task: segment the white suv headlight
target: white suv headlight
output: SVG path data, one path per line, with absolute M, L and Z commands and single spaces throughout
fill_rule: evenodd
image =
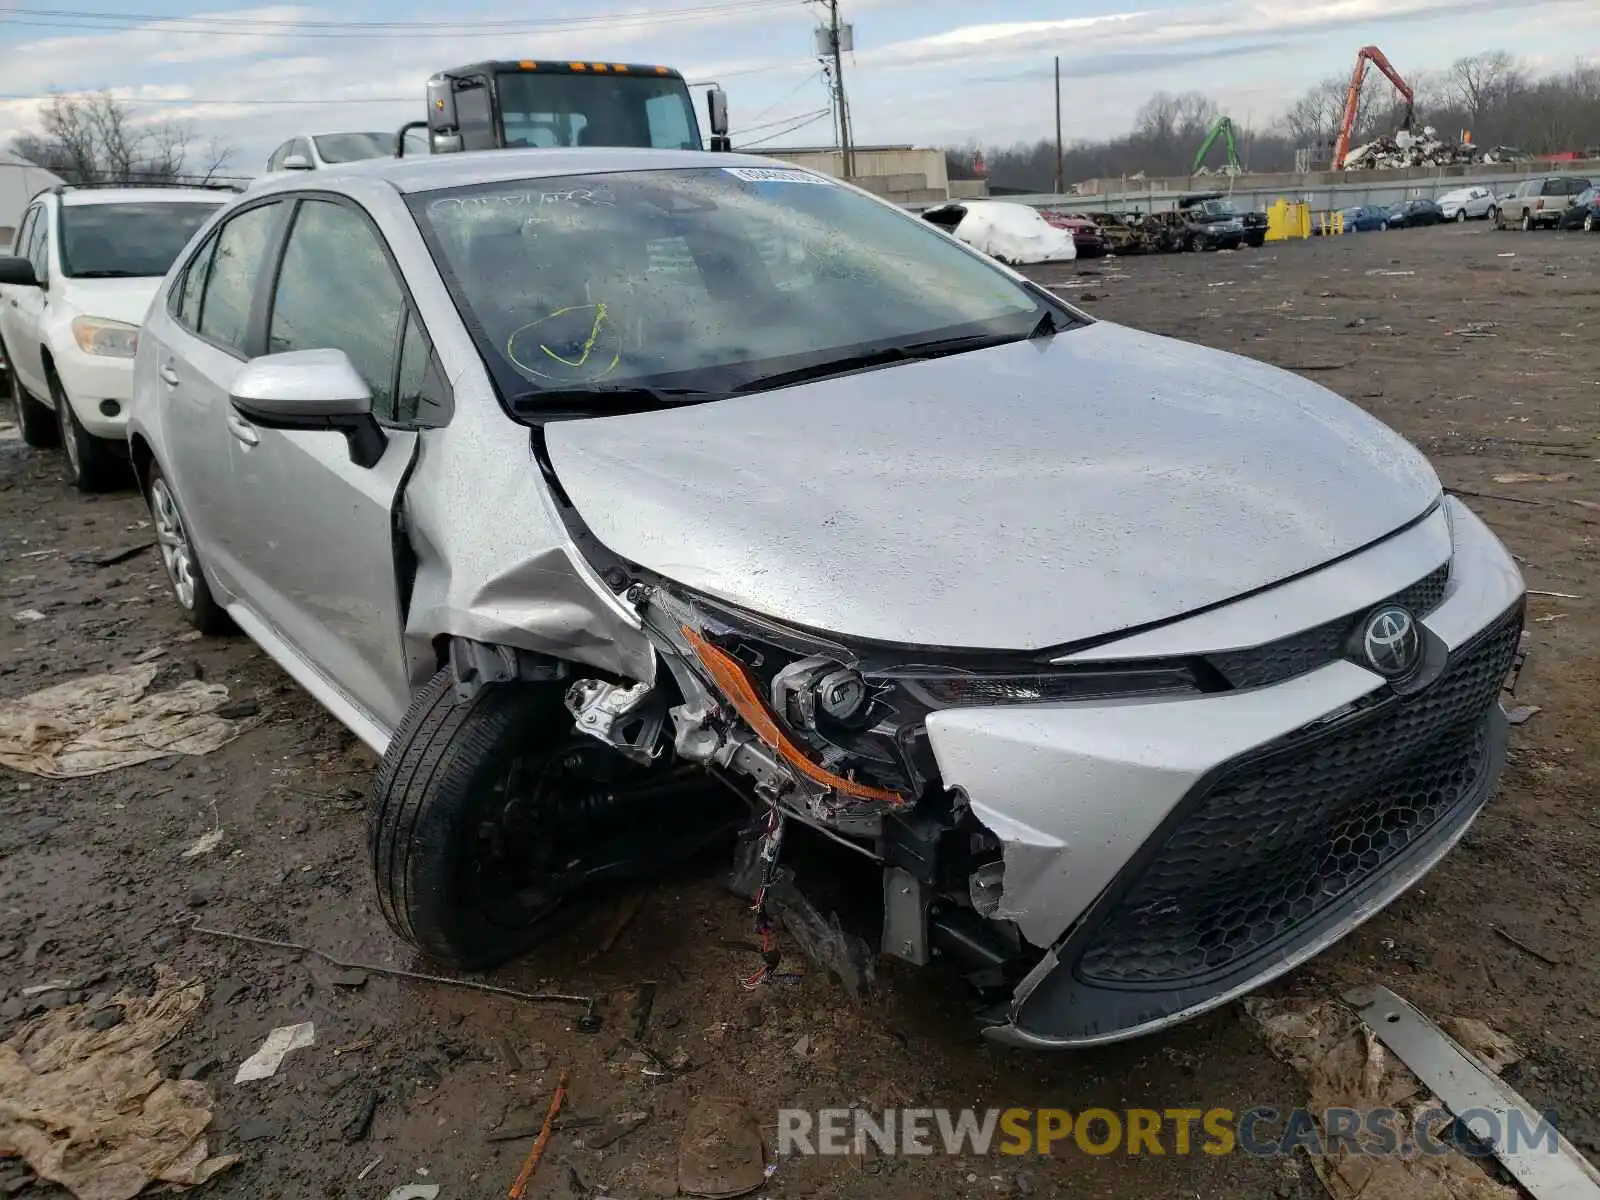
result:
M 91 317 L 78 317 L 73 320 L 71 327 L 77 345 L 84 353 L 99 356 L 132 359 L 136 354 L 139 330 L 137 326 L 111 320 Z

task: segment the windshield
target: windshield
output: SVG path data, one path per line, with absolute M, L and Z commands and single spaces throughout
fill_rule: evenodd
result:
M 546 74 L 502 71 L 497 77 L 497 91 L 507 147 L 611 146 L 686 149 L 702 148 L 690 94 L 681 78 L 614 75 Z
M 334 164 L 388 156 L 393 153 L 394 133 L 356 132 L 313 136 L 318 155 L 325 163 Z
M 806 171 L 731 167 L 618 173 L 506 182 L 414 195 L 408 201 L 497 380 L 511 398 L 545 389 L 686 388 L 717 392 L 755 385 L 760 379 L 876 351 L 967 335 L 1025 338 L 1049 311 L 1071 325 L 1073 317 L 918 220 Z
M 1215 199 L 1205 201 L 1202 207 L 1206 215 L 1215 217 L 1222 216 L 1233 216 L 1238 214 L 1233 202 L 1226 200 Z
M 209 199 L 202 201 L 155 201 L 76 205 L 64 205 L 60 211 L 61 253 L 63 273 L 71 277 L 163 277 L 193 234 L 211 215 L 222 201 Z

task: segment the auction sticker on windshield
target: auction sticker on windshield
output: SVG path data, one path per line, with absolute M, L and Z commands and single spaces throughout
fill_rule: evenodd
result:
M 769 183 L 796 183 L 828 186 L 832 182 L 825 177 L 801 170 L 778 168 L 726 167 L 722 169 L 730 175 L 748 182 Z

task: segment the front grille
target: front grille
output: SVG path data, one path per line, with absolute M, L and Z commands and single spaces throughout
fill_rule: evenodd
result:
M 1459 805 L 1477 795 L 1491 766 L 1485 717 L 1495 702 L 1515 654 L 1522 627 L 1520 606 L 1458 651 L 1439 678 L 1421 694 L 1393 699 L 1342 728 L 1291 735 L 1285 742 L 1224 769 L 1172 829 L 1090 935 L 1075 969 L 1084 981 L 1115 985 L 1196 985 L 1274 948 L 1305 922 L 1381 871 Z
M 1269 686 L 1334 662 L 1344 656 L 1347 641 L 1356 623 L 1363 614 L 1352 614 L 1263 645 L 1242 650 L 1213 653 L 1206 658 L 1234 688 Z M 1415 583 L 1381 602 L 1404 605 L 1419 617 L 1431 612 L 1443 599 L 1450 569 L 1447 562 Z

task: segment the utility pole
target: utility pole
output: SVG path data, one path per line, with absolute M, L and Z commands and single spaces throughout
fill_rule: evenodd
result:
M 1062 133 L 1060 56 L 1054 58 L 1055 78 L 1055 131 L 1056 153 L 1055 178 L 1055 195 L 1063 195 L 1064 181 L 1064 159 Z
M 825 0 L 829 16 L 827 48 L 831 57 L 836 124 L 843 176 L 848 179 L 854 176 L 853 148 L 848 105 L 845 92 L 842 63 L 842 42 L 838 0 Z

